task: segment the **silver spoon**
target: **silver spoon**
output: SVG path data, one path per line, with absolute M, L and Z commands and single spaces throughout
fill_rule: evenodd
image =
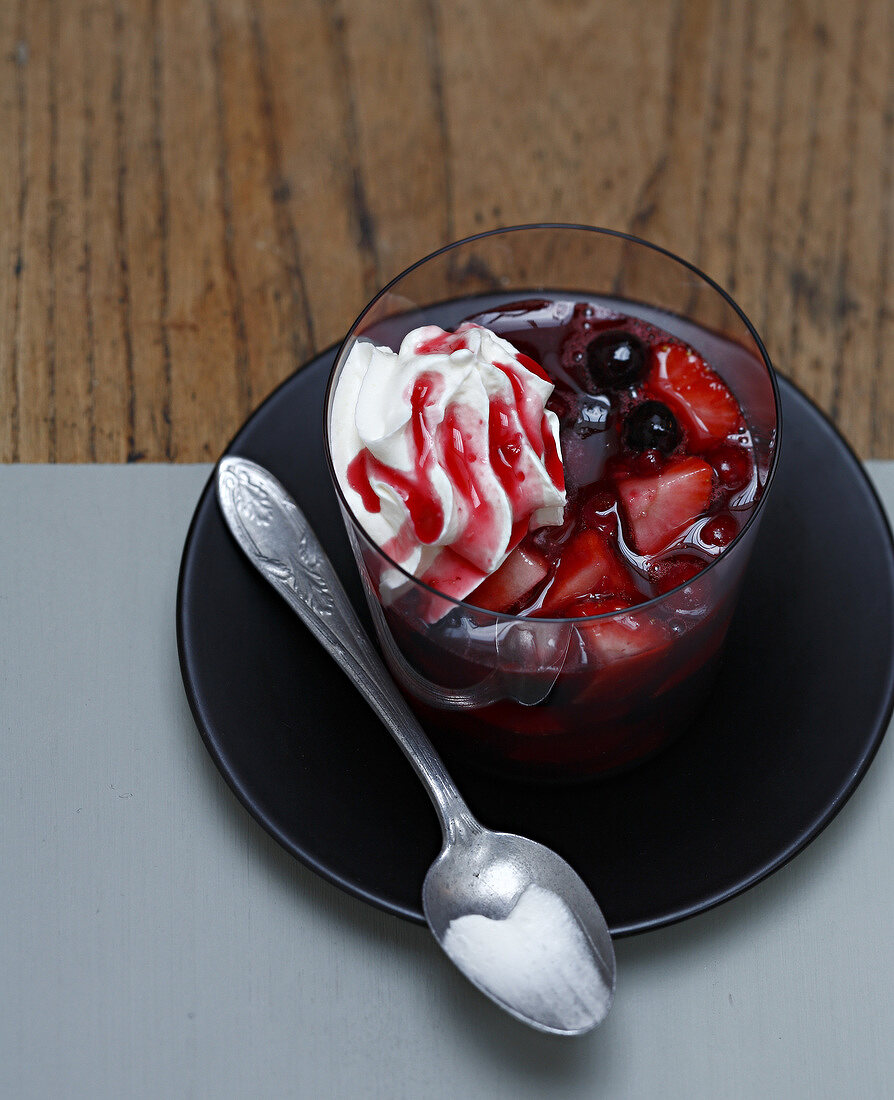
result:
M 423 911 L 435 938 L 472 983 L 513 1016 L 542 1031 L 566 1035 L 584 1034 L 605 1019 L 613 1001 L 616 969 L 612 942 L 604 917 L 584 882 L 555 852 L 527 838 L 485 829 L 472 815 L 372 645 L 306 518 L 274 477 L 256 463 L 228 456 L 218 463 L 217 496 L 229 528 L 250 560 L 302 619 L 320 643 L 329 651 L 394 736 L 430 795 L 443 830 L 443 848 L 425 877 L 422 894 Z

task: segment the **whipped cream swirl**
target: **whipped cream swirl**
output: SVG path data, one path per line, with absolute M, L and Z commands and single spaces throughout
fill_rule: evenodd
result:
M 466 322 L 452 334 L 431 325 L 407 333 L 398 352 L 366 342 L 354 343 L 343 369 L 331 404 L 330 439 L 334 467 L 347 502 L 370 538 L 406 571 L 445 594 L 461 600 L 498 567 L 531 528 L 562 523 L 565 495 L 557 416 L 544 408 L 554 386 L 538 365 L 488 329 Z M 397 576 L 382 583 L 397 585 Z

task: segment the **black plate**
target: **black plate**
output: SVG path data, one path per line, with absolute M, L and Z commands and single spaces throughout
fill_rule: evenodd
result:
M 615 935 L 645 931 L 682 919 L 736 895 L 785 863 L 821 831 L 856 788 L 880 743 L 894 703 L 894 552 L 884 512 L 857 459 L 824 416 L 795 388 L 781 379 L 786 442 L 739 610 L 733 624 L 716 689 L 698 725 L 652 761 L 613 779 L 563 788 L 504 782 L 453 769 L 458 784 L 483 824 L 537 838 L 566 857 L 591 886 Z M 402 917 L 421 921 L 420 892 L 424 874 L 439 849 L 438 825 L 426 794 L 386 731 L 294 615 L 241 554 L 223 524 L 210 482 L 201 496 L 185 545 L 178 594 L 178 642 L 184 683 L 199 730 L 215 762 L 247 810 L 290 852 L 343 889 Z M 321 433 L 324 388 L 335 352 L 330 349 L 285 382 L 247 422 L 228 450 L 266 465 L 294 496 L 313 524 L 366 622 L 370 623 L 324 460 Z

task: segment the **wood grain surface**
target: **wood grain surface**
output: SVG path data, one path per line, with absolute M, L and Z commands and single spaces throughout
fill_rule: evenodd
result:
M 215 458 L 246 414 L 282 379 L 341 336 L 372 293 L 409 263 L 449 240 L 487 228 L 539 220 L 584 222 L 635 232 L 693 261 L 730 290 L 758 327 L 774 361 L 832 416 L 863 457 L 894 457 L 894 432 L 892 178 L 894 111 L 894 7 L 886 0 L 674 0 L 4 0 L 0 5 L 0 129 L 5 157 L 0 182 L 0 460 L 37 462 L 197 461 Z

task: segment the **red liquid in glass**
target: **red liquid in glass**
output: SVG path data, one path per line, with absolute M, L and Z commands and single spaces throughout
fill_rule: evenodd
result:
M 440 710 L 411 699 L 447 755 L 466 754 L 488 767 L 521 771 L 537 777 L 582 777 L 619 768 L 653 753 L 692 720 L 707 691 L 733 608 L 747 551 L 737 550 L 702 573 L 741 532 L 761 493 L 765 473 L 757 462 L 747 422 L 729 387 L 713 372 L 748 353 L 712 334 L 674 319 L 685 341 L 642 316 L 619 311 L 617 302 L 555 298 L 489 305 L 486 299 L 445 307 L 444 328 L 469 320 L 494 330 L 545 372 L 556 386 L 548 405 L 559 417 L 567 499 L 563 525 L 524 533 L 507 562 L 464 601 L 493 613 L 574 621 L 555 634 L 563 653 L 547 670 L 510 647 L 497 660 L 509 697 L 472 711 Z M 493 672 L 493 650 L 463 641 L 492 628 L 495 616 L 458 606 L 432 624 L 428 592 L 417 587 L 384 612 L 401 651 L 431 682 L 467 688 Z M 632 379 L 618 381 L 601 374 L 589 346 L 606 333 L 631 333 L 647 351 L 643 369 Z M 677 437 L 649 447 L 630 428 L 637 411 L 648 400 L 672 411 Z M 526 706 L 512 698 L 513 680 L 542 676 L 548 693 L 538 705 Z M 365 336 L 397 346 L 387 331 L 395 319 Z M 548 639 L 549 625 L 532 626 Z

